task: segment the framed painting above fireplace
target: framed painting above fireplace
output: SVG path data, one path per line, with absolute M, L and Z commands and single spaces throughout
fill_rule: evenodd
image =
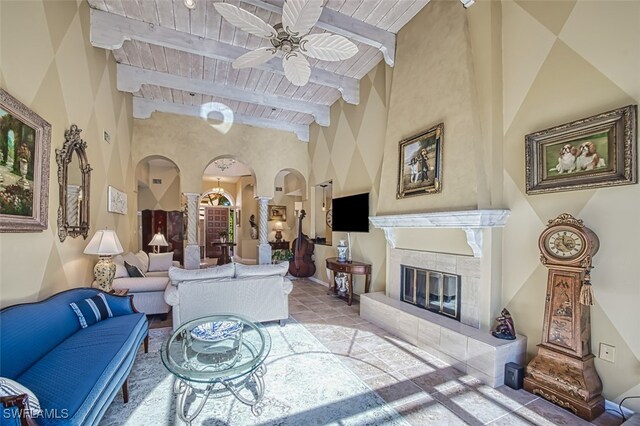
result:
M 399 142 L 399 156 L 398 175 L 397 198 L 399 199 L 411 196 L 435 193 L 440 193 L 442 189 L 442 148 L 444 128 L 445 124 L 441 123 L 425 131 Z

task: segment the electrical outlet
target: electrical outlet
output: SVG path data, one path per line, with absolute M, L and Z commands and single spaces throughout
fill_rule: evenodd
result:
M 615 361 L 615 347 L 611 345 L 600 343 L 599 350 L 599 358 L 609 362 L 614 363 Z

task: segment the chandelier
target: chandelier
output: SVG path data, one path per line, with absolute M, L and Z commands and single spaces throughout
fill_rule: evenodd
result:
M 220 178 L 218 178 L 218 183 L 217 188 L 213 188 L 206 196 L 208 198 L 209 204 L 215 206 L 220 204 L 220 199 L 224 197 L 224 191 L 220 186 Z
M 213 162 L 215 166 L 219 169 L 224 172 L 227 169 L 231 168 L 236 162 L 236 160 L 227 158 L 223 159 L 219 159 Z

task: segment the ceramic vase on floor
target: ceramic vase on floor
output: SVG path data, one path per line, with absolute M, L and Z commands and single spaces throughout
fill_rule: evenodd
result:
M 347 294 L 348 278 L 346 273 L 337 273 L 335 277 L 336 288 L 339 293 L 342 294 Z

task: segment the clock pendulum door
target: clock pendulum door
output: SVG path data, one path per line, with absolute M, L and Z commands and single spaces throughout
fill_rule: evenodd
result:
M 539 239 L 542 263 L 549 269 L 547 287 L 542 342 L 538 347 L 538 353 L 528 365 L 524 382 L 524 389 L 570 410 L 578 416 L 588 420 L 594 419 L 604 411 L 604 399 L 601 395 L 602 384 L 594 365 L 594 356 L 591 352 L 590 310 L 585 301 L 591 299 L 584 296 L 590 289 L 589 274 L 592 256 L 596 253 L 599 247 L 599 241 L 596 235 L 580 221 L 567 214 L 563 214 L 551 221 Z

